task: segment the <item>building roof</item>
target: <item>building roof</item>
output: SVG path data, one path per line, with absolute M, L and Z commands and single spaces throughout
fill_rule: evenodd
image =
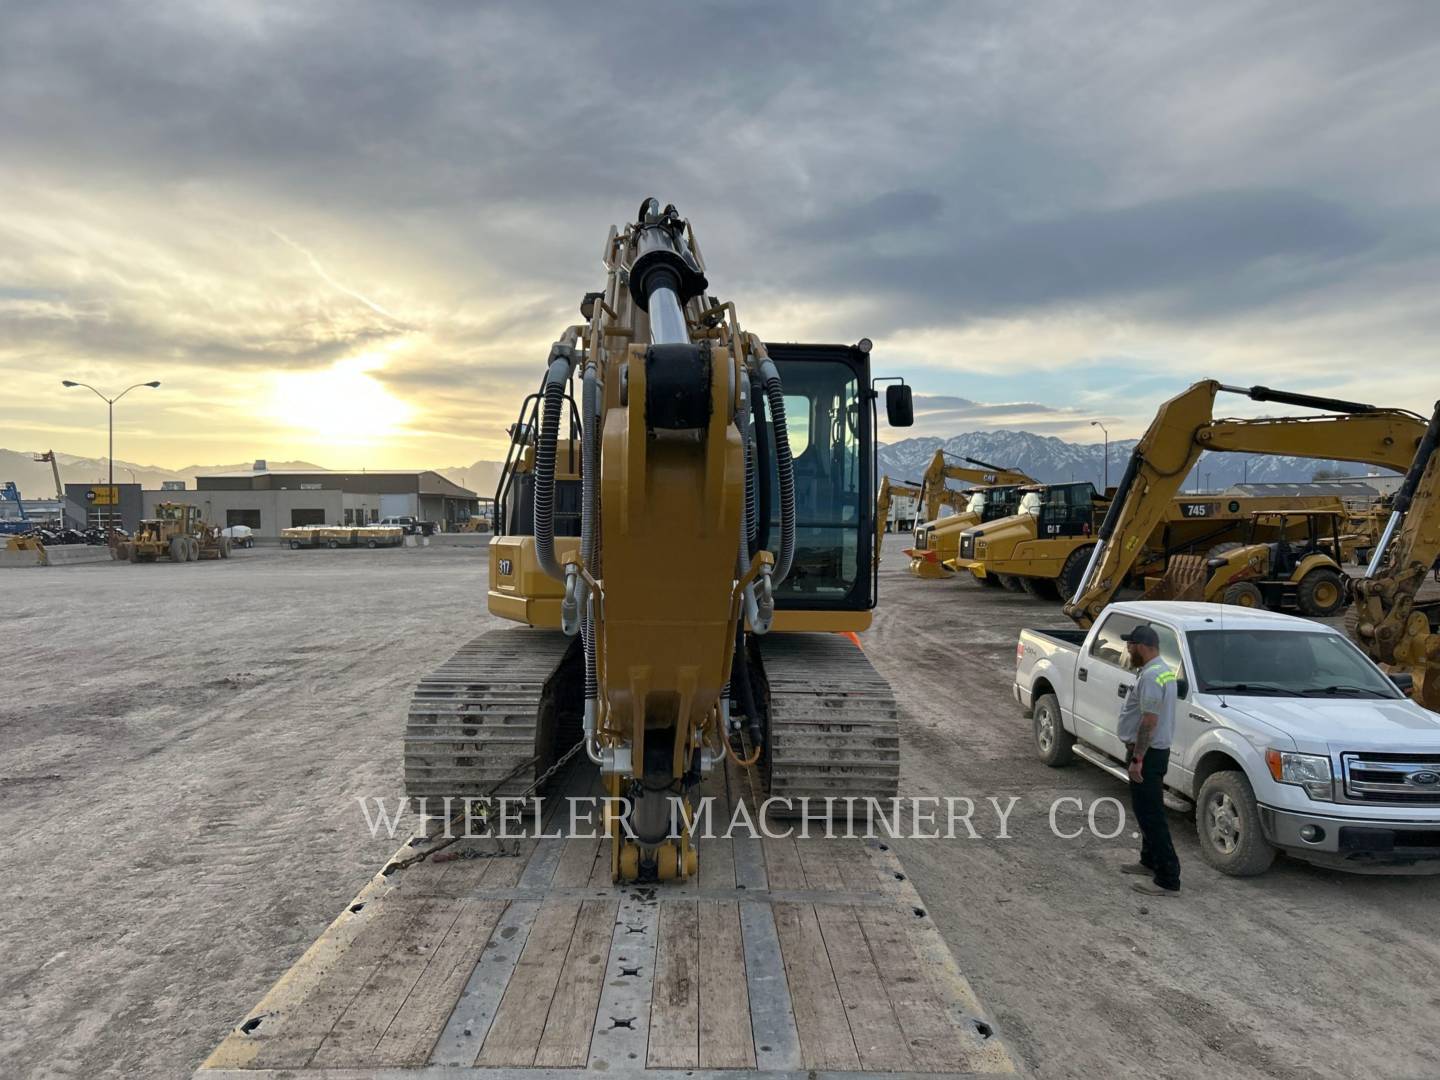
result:
M 1225 493 L 1249 496 L 1272 496 L 1288 497 L 1333 495 L 1339 497 L 1350 497 L 1361 496 L 1376 497 L 1381 493 L 1379 489 L 1363 481 L 1367 478 L 1350 478 L 1323 481 L 1287 483 L 1283 482 L 1247 483 L 1232 485 Z
M 453 498 L 475 499 L 478 493 L 454 483 L 433 470 L 323 470 L 319 469 L 291 470 L 247 469 L 200 475 L 196 477 L 196 490 L 277 490 L 294 489 L 304 485 L 318 485 L 321 489 L 369 492 L 416 492 L 423 495 L 446 496 Z

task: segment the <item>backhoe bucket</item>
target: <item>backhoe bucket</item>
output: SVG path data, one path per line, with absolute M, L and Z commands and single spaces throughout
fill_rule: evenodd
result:
M 1143 594 L 1142 600 L 1199 601 L 1204 600 L 1204 590 L 1208 569 L 1206 556 L 1198 555 L 1177 555 L 1170 558 L 1164 575 Z

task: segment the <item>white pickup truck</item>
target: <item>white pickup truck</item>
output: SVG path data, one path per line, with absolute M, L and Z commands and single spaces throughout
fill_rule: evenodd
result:
M 1020 631 L 1014 696 L 1033 722 L 1035 744 L 1042 761 L 1059 768 L 1078 756 L 1124 780 L 1125 748 L 1116 734 L 1120 705 L 1135 683 L 1121 636 L 1143 621 L 1156 627 L 1163 657 L 1180 675 L 1175 732 L 1166 784 L 1168 806 L 1194 810 L 1202 855 L 1208 863 L 1226 874 L 1242 876 L 1265 872 L 1279 850 L 1311 862 L 1352 870 L 1440 872 L 1440 717 L 1405 697 L 1408 676 L 1387 676 L 1340 632 L 1323 624 L 1267 611 L 1198 603 L 1137 601 L 1112 604 L 1090 630 Z

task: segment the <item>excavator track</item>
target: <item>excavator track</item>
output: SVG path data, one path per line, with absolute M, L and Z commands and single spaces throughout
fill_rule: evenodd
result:
M 412 695 L 404 737 L 404 777 L 406 794 L 413 800 L 429 798 L 432 811 L 438 799 L 518 794 L 524 790 L 547 764 L 558 744 L 563 752 L 579 735 L 578 723 L 558 723 L 545 720 L 557 711 L 547 703 L 547 686 L 554 690 L 553 680 L 570 650 L 571 640 L 558 632 L 515 627 L 489 631 L 471 640 L 439 668 L 422 679 Z M 520 767 L 538 755 L 542 759 L 529 769 Z
M 760 647 L 769 699 L 768 777 L 770 795 L 775 798 L 823 800 L 827 797 L 891 799 L 898 793 L 900 758 L 898 708 L 892 689 L 857 646 L 840 634 L 775 634 L 764 637 Z

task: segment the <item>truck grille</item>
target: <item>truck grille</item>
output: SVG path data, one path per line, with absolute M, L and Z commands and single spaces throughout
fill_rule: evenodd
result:
M 1371 752 L 1359 753 L 1348 752 L 1341 755 L 1343 785 L 1346 801 L 1372 803 L 1413 804 L 1440 804 L 1440 755 L 1399 754 Z
M 967 535 L 962 535 L 960 542 L 960 558 L 973 558 L 974 544 L 974 540 L 973 536 Z

